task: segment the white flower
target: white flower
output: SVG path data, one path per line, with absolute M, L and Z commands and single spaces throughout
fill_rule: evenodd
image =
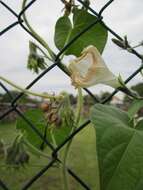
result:
M 118 83 L 118 78 L 108 69 L 105 63 L 96 47 L 90 45 L 82 51 L 81 56 L 70 62 L 69 66 L 69 70 L 71 74 L 72 86 L 73 84 L 76 88 L 79 87 L 89 87 L 98 84 L 103 84 L 108 85 L 114 88 L 121 86 L 119 82 Z

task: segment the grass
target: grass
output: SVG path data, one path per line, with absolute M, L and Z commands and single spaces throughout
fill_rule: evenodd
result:
M 82 179 L 89 185 L 91 189 L 96 190 L 98 189 L 98 175 L 96 158 L 95 137 L 94 129 L 90 125 L 82 131 L 74 138 L 70 153 L 68 162 L 68 166 Z M 41 158 L 31 155 L 29 164 L 24 168 L 18 169 L 8 168 L 5 164 L 3 160 L 0 160 L 0 177 L 7 185 L 10 189 L 15 190 L 19 190 L 21 186 L 22 186 L 38 172 L 43 167 L 49 163 L 45 158 Z M 62 185 L 61 168 L 52 167 L 29 188 L 31 190 L 63 190 Z M 0 124 L 0 139 L 2 138 L 6 143 L 10 144 L 16 135 L 16 131 L 14 125 L 15 124 Z M 83 189 L 73 178 L 69 177 L 70 185 L 70 190 L 81 190 Z M 64 150 L 62 149 L 61 156 Z

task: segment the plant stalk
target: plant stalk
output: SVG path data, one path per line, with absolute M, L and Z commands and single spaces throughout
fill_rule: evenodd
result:
M 41 156 L 45 158 L 51 159 L 51 157 L 50 157 L 46 154 L 43 152 L 39 150 L 26 140 L 23 140 L 24 144 L 32 151 L 34 152 L 34 154 L 38 155 L 36 156 Z
M 62 98 L 61 94 L 60 96 L 55 96 L 47 94 L 46 96 L 46 94 L 42 94 L 30 91 L 26 89 L 24 89 L 21 87 L 12 82 L 5 78 L 1 76 L 0 75 L 0 80 L 4 81 L 5 82 L 18 90 L 28 95 L 30 95 L 42 98 L 47 99 L 58 99 Z
M 51 50 L 49 46 L 41 36 L 33 29 L 28 20 L 24 11 L 23 15 L 23 19 L 26 25 L 30 31 L 33 35 L 36 40 L 47 50 L 49 54 L 52 59 L 53 61 L 55 57 L 55 56 L 54 52 Z M 27 0 L 23 0 L 22 6 L 22 10 L 25 8 Z
M 69 190 L 68 176 L 67 169 L 67 162 L 70 149 L 73 139 L 71 139 L 67 145 L 64 153 L 63 164 L 62 170 L 63 176 L 64 186 L 64 190 Z M 81 88 L 78 88 L 78 97 L 77 108 L 75 118 L 75 122 L 72 132 L 78 127 L 80 119 L 82 107 L 83 103 L 82 90 Z

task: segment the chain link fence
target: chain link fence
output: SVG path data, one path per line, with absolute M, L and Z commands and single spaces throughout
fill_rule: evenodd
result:
M 79 127 L 69 136 L 56 148 L 54 148 L 52 144 L 50 144 L 48 140 L 44 138 L 43 134 L 40 133 L 34 125 L 34 124 L 30 122 L 18 108 L 18 100 L 25 94 L 23 93 L 19 93 L 19 94 L 15 99 L 10 92 L 3 83 L 3 82 L 0 81 L 0 85 L 3 90 L 8 94 L 11 99 L 11 102 L 8 110 L 0 116 L 0 120 L 3 120 L 6 116 L 12 112 L 14 112 L 20 116 L 28 125 L 33 131 L 35 133 L 43 140 L 52 151 L 51 159 L 45 167 L 44 167 L 39 171 L 30 179 L 25 183 L 23 187 L 21 187 L 21 190 L 26 190 L 30 188 L 36 180 L 37 180 L 54 165 L 55 161 L 62 165 L 62 161 L 58 158 L 58 154 L 61 149 L 73 138 L 85 128 L 89 126 L 90 120 L 88 120 L 85 122 Z M 110 33 L 117 39 L 121 41 L 125 40 L 103 22 L 103 17 L 102 15 L 105 10 L 111 5 L 114 0 L 110 0 L 103 6 L 99 12 L 96 12 L 92 7 L 88 7 L 89 11 L 94 15 L 96 15 L 97 19 L 97 20 L 84 29 L 83 31 L 78 34 L 67 44 L 65 46 L 56 56 L 54 63 L 45 70 L 34 79 L 25 89 L 29 89 L 38 81 L 45 75 L 48 75 L 48 71 L 49 73 L 54 67 L 58 67 L 62 70 L 60 66 L 61 62 L 60 61 L 60 57 L 62 54 L 64 52 L 81 36 L 93 27 L 97 27 L 96 26 L 97 23 L 101 23 L 108 31 Z M 18 25 L 19 25 L 28 33 L 33 37 L 35 37 L 33 35 L 25 26 L 22 19 L 22 15 L 29 9 L 31 9 L 32 5 L 37 1 L 35 0 L 31 0 L 27 5 L 20 13 L 16 13 L 8 4 L 6 4 L 2 1 L 0 1 L 0 6 L 2 6 L 14 15 L 16 20 L 8 26 L 2 30 L 0 32 L 0 36 L 3 36 L 13 28 Z M 70 176 L 80 184 L 82 188 L 88 190 L 92 190 L 89 186 L 87 181 L 82 180 L 79 175 L 78 175 L 72 170 L 67 166 L 67 170 Z M 127 83 L 133 79 L 143 68 L 142 61 L 142 57 L 138 52 L 128 45 L 127 49 L 128 48 L 132 49 L 132 53 L 141 60 L 141 64 L 137 70 L 132 73 L 125 81 L 125 83 Z M 94 99 L 95 103 L 97 103 L 106 104 L 118 91 L 118 89 L 114 90 L 114 92 L 108 97 L 101 102 L 98 101 L 92 92 L 85 88 L 84 90 Z M 5 190 L 9 190 L 12 189 L 6 185 L 8 184 L 0 179 L 0 189 Z M 77 0 L 79 3 L 86 7 L 86 3 L 85 2 L 81 0 Z M 64 69 L 63 72 L 65 72 Z

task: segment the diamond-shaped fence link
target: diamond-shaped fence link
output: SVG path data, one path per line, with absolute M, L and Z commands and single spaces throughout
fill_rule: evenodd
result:
M 15 99 L 10 92 L 3 83 L 3 82 L 0 81 L 0 85 L 3 90 L 8 94 L 11 99 L 11 103 L 9 109 L 4 113 L 0 116 L 0 120 L 4 119 L 6 116 L 12 112 L 16 112 L 28 125 L 33 131 L 35 133 L 43 140 L 52 151 L 51 159 L 50 162 L 33 176 L 22 188 L 21 186 L 21 190 L 26 190 L 30 188 L 37 179 L 38 179 L 53 166 L 55 162 L 62 164 L 62 162 L 58 157 L 58 152 L 75 136 L 83 129 L 87 127 L 90 122 L 90 119 L 85 122 L 78 128 L 69 136 L 56 148 L 54 148 L 52 144 L 49 143 L 47 139 L 44 138 L 43 134 L 41 134 L 31 121 L 28 120 L 25 116 L 18 108 L 18 100 L 25 94 L 23 93 L 19 93 L 19 94 Z M 119 35 L 103 22 L 103 18 L 102 14 L 111 4 L 114 0 L 110 0 L 103 6 L 99 12 L 96 12 L 92 7 L 88 7 L 89 11 L 97 17 L 97 20 L 91 24 L 78 34 L 55 56 L 55 60 L 53 64 L 36 77 L 25 89 L 29 89 L 38 81 L 51 70 L 55 67 L 57 67 L 61 69 L 64 73 L 68 75 L 66 72 L 60 65 L 61 64 L 60 59 L 61 54 L 66 51 L 66 49 L 74 43 L 81 36 L 93 27 L 95 27 L 98 22 L 102 24 L 114 37 L 120 40 L 124 40 Z M 35 37 L 33 35 L 25 26 L 22 19 L 22 15 L 37 1 L 35 0 L 31 0 L 23 10 L 19 13 L 17 13 L 7 4 L 2 1 L 0 1 L 0 6 L 2 6 L 6 8 L 9 12 L 15 16 L 15 21 L 8 26 L 2 30 L 0 32 L 0 36 L 5 35 L 5 33 L 9 32 L 12 28 L 18 25 L 19 25 L 28 33 L 33 37 Z M 84 188 L 82 189 L 91 190 L 89 186 L 87 181 L 82 180 L 79 175 L 78 175 L 72 170 L 67 166 L 67 170 L 69 174 L 70 175 Z M 125 83 L 127 83 L 133 79 L 143 68 L 142 61 L 142 56 L 135 50 L 131 47 L 128 48 L 132 48 L 132 53 L 136 56 L 141 60 L 141 64 L 137 70 L 132 73 L 126 80 Z M 100 103 L 104 104 L 108 102 L 118 91 L 118 89 L 115 90 L 111 95 L 101 102 L 98 101 L 92 92 L 85 88 L 84 90 L 92 97 L 95 102 L 96 103 Z M 0 189 L 6 190 L 10 190 L 12 188 L 7 186 L 6 182 L 5 182 L 0 179 Z M 86 7 L 86 3 L 85 2 L 81 0 L 77 0 L 79 3 Z

